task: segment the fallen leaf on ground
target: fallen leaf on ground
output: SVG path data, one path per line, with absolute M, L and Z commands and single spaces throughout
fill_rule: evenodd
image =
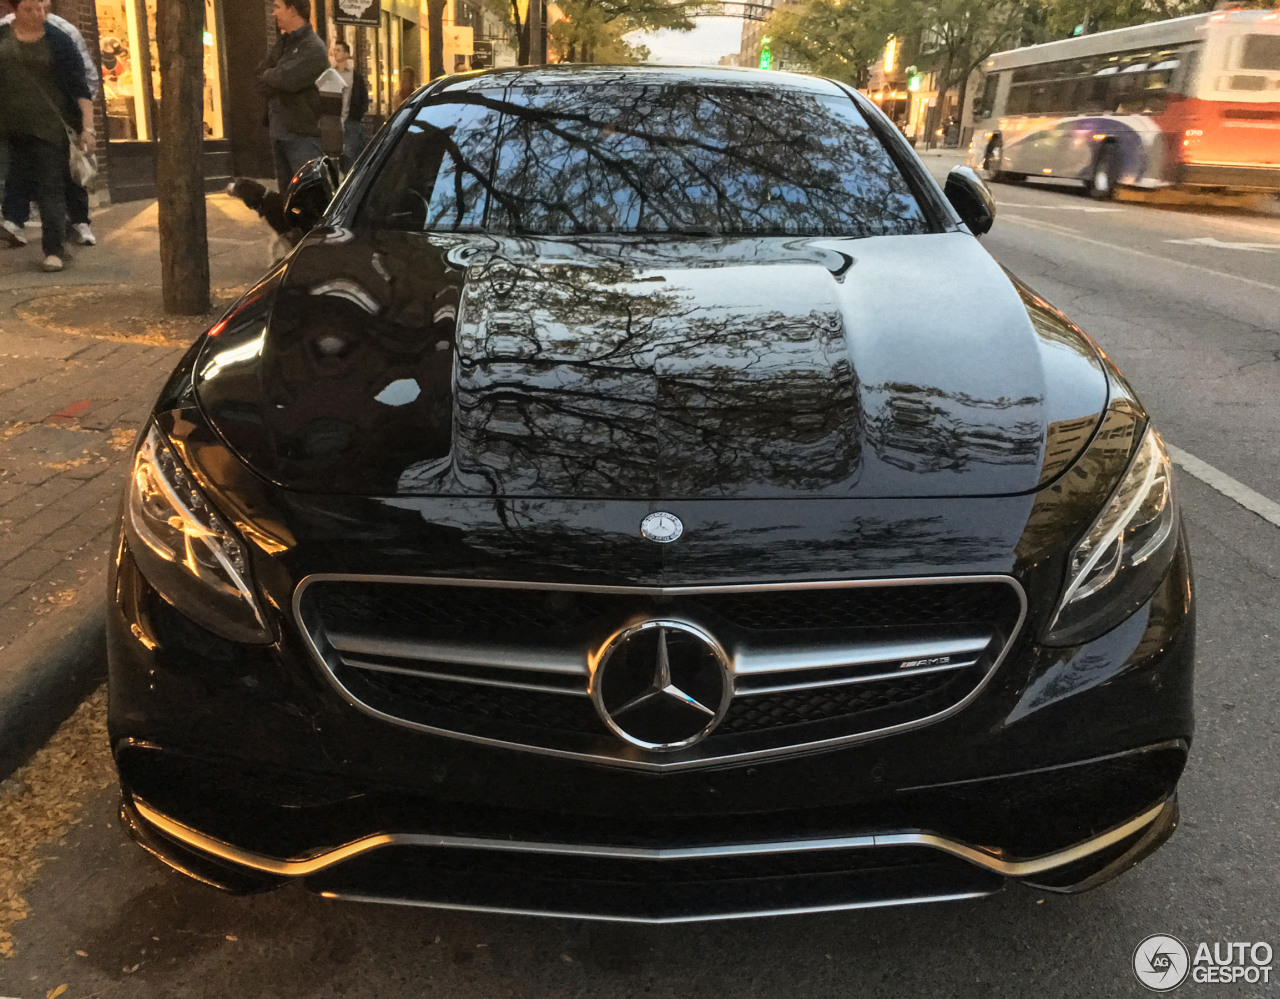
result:
M 92 459 L 89 457 L 81 457 L 61 462 L 51 463 L 46 463 L 44 467 L 56 471 L 64 471 L 82 466 L 88 463 Z
M 56 999 L 68 990 L 69 986 L 68 984 L 64 983 L 50 990 L 46 993 L 46 999 Z
M 0 957 L 11 957 L 14 947 L 9 928 L 29 914 L 21 892 L 34 880 L 40 867 L 39 848 L 59 840 L 69 831 L 82 806 L 83 797 L 110 785 L 114 777 L 106 729 L 106 691 L 103 687 L 88 698 L 26 765 L 5 781 L 7 794 L 0 794 Z

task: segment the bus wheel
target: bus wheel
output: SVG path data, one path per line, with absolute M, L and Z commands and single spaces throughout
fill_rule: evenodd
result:
M 1088 185 L 1089 196 L 1096 200 L 1110 200 L 1115 194 L 1115 178 L 1117 158 L 1114 146 L 1104 145 L 1097 155 Z

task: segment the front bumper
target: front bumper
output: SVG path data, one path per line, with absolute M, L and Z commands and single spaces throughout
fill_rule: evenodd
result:
M 131 619 L 131 603 L 118 599 L 110 605 L 111 733 L 124 793 L 124 823 L 143 846 L 177 869 L 224 889 L 250 892 L 294 880 L 325 896 L 471 909 L 659 922 L 843 909 L 985 895 L 1015 878 L 1054 891 L 1084 890 L 1115 876 L 1157 848 L 1177 826 L 1176 791 L 1192 732 L 1193 603 L 1185 547 L 1152 600 L 1114 631 L 1079 649 L 1045 649 L 1023 635 L 980 697 L 951 717 L 913 731 L 806 754 L 660 773 L 545 757 L 387 725 L 338 698 L 296 635 L 285 628 L 276 646 L 238 646 L 209 635 L 160 600 L 144 623 Z
M 1057 892 L 1079 891 L 1103 883 L 1139 862 L 1172 835 L 1179 817 L 1175 796 L 1116 827 L 1068 849 L 1030 859 L 1013 859 L 926 832 L 896 832 L 810 840 L 650 848 L 401 833 L 376 834 L 311 856 L 283 859 L 252 853 L 186 826 L 134 797 L 126 797 L 121 806 L 122 824 L 141 845 L 179 871 L 228 890 L 249 891 L 296 879 L 325 897 L 453 909 L 641 923 L 672 923 L 831 911 L 979 897 L 999 890 L 1006 879 L 1020 879 Z
M 1273 165 L 1185 164 L 1178 168 L 1177 183 L 1188 186 L 1203 187 L 1219 187 L 1242 191 L 1271 192 L 1280 191 L 1280 166 Z

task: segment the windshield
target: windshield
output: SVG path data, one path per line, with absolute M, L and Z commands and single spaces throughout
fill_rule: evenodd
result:
M 381 228 L 553 235 L 593 233 L 672 233 L 738 235 L 861 236 L 929 232 L 923 211 L 889 154 L 851 100 L 796 91 L 719 87 L 602 85 L 481 91 L 431 100 L 421 107 L 369 191 L 358 221 Z

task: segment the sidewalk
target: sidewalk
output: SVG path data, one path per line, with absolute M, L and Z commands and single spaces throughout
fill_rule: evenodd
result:
M 156 204 L 141 202 L 113 206 L 95 213 L 96 247 L 73 248 L 66 271 L 49 276 L 40 271 L 39 228 L 28 226 L 31 247 L 0 250 L 0 778 L 43 740 L 86 691 L 90 672 L 102 673 L 100 627 L 108 549 L 129 449 L 164 379 L 184 349 L 214 318 L 164 317 L 161 304 Z M 223 194 L 207 199 L 215 312 L 232 300 L 266 269 L 269 230 L 251 211 Z M 57 705 L 40 710 L 22 699 L 34 666 L 41 667 Z M 92 663 L 52 663 L 59 655 Z M 82 672 L 67 680 L 72 664 Z

